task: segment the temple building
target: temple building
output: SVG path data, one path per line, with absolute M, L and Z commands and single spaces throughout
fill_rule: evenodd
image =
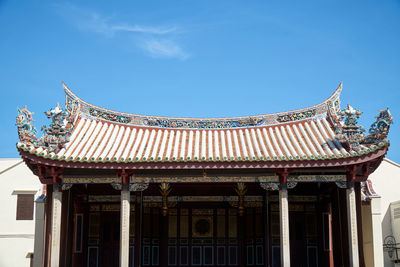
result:
M 17 147 L 22 158 L 44 186 L 42 201 L 35 204 L 44 216 L 37 220 L 33 266 L 87 266 L 91 267 L 112 266 L 130 267 L 149 266 L 310 266 L 365 266 L 361 217 L 361 185 L 382 161 L 389 147 L 387 137 L 392 118 L 389 110 L 381 110 L 367 135 L 357 121 L 362 112 L 348 105 L 344 110 L 340 108 L 341 84 L 328 99 L 314 106 L 292 111 L 257 116 L 226 118 L 176 118 L 140 115 L 111 111 L 88 103 L 77 96 L 63 83 L 66 96 L 65 108 L 58 106 L 44 114 L 52 121 L 49 126 L 43 128 L 44 135 L 37 139 L 32 114 L 26 108 L 19 110 L 16 123 L 20 140 Z

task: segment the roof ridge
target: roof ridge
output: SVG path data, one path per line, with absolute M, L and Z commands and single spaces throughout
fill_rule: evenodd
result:
M 339 85 L 331 95 L 323 101 L 317 104 L 310 106 L 302 108 L 285 111 L 253 115 L 240 116 L 226 117 L 182 117 L 164 116 L 150 115 L 146 115 L 117 111 L 98 106 L 90 103 L 84 100 L 79 97 L 74 93 L 72 91 L 63 81 L 62 83 L 63 87 L 67 97 L 69 96 L 76 101 L 88 105 L 88 106 L 113 113 L 118 113 L 126 116 L 147 117 L 165 119 L 171 119 L 194 120 L 213 120 L 242 119 L 252 117 L 264 116 L 273 115 L 288 114 L 312 109 L 328 103 L 329 101 L 333 101 L 340 97 L 340 94 L 342 90 L 342 81 Z

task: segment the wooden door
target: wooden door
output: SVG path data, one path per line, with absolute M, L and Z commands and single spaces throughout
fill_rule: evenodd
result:
M 118 212 L 106 212 L 102 213 L 100 235 L 100 244 L 99 267 L 117 267 L 119 264 L 119 251 L 120 229 L 120 217 Z

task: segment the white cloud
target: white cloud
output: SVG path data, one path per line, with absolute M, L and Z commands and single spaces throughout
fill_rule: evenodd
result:
M 189 56 L 178 44 L 171 40 L 167 39 L 153 39 L 149 40 L 143 40 L 141 47 L 145 50 L 153 57 L 161 57 L 174 58 L 178 58 L 182 60 L 186 60 Z
M 178 33 L 178 27 L 174 26 L 150 26 L 117 22 L 112 22 L 112 17 L 107 17 L 91 10 L 81 8 L 72 4 L 55 5 L 59 14 L 64 17 L 73 25 L 80 30 L 100 34 L 106 37 L 113 38 L 117 33 L 124 34 L 128 34 L 132 35 L 134 42 L 137 42 L 137 46 L 145 51 L 149 55 L 153 57 L 166 58 L 178 58 L 183 60 L 188 58 L 188 54 L 184 51 L 180 44 L 173 40 Z
M 175 27 L 164 28 L 162 27 L 150 27 L 135 25 L 132 26 L 128 25 L 114 25 L 116 26 L 111 26 L 111 29 L 115 31 L 125 31 L 129 32 L 146 33 L 158 35 L 163 35 L 176 32 L 177 28 Z

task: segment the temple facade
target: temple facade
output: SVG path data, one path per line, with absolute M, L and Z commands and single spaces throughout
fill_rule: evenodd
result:
M 35 237 L 34 266 L 118 266 L 125 267 L 154 266 L 321 266 L 365 266 L 361 217 L 361 185 L 382 161 L 389 147 L 387 137 L 392 118 L 388 110 L 381 111 L 367 135 L 357 121 L 362 112 L 348 105 L 344 110 L 340 108 L 341 84 L 328 99 L 317 105 L 293 111 L 246 117 L 222 118 L 175 118 L 137 115 L 112 111 L 84 102 L 63 83 L 66 96 L 65 108 L 58 106 L 44 114 L 52 121 L 48 127 L 43 127 L 44 135 L 37 139 L 31 111 L 25 108 L 18 111 L 17 125 L 20 141 L 17 145 L 21 157 L 44 186 L 42 201 L 36 204 L 43 217 L 37 220 Z

